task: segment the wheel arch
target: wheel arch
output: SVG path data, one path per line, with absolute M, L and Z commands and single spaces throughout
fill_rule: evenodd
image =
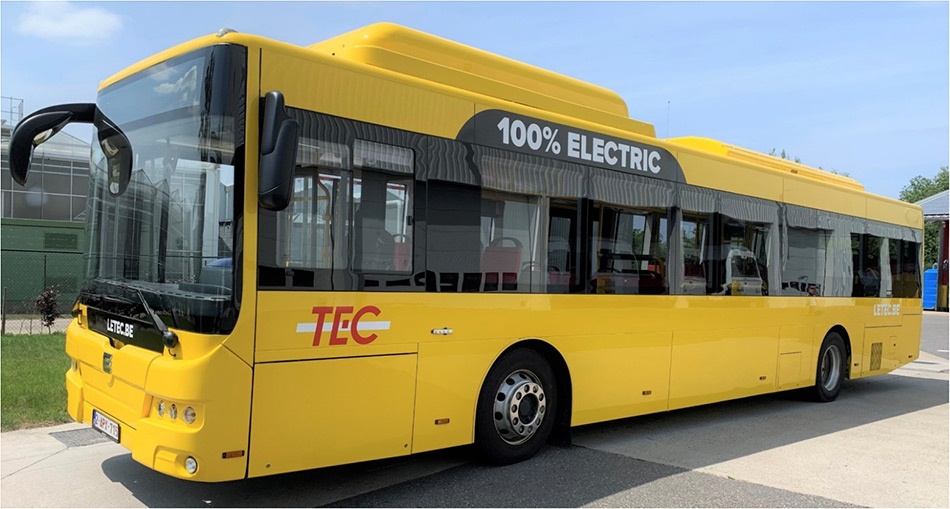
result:
M 845 377 L 850 379 L 852 366 L 852 345 L 850 336 L 844 326 L 837 324 L 829 329 L 825 336 L 833 332 L 839 334 L 842 338 L 844 342 L 846 351 L 845 353 L 846 359 L 846 364 Z
M 573 392 L 570 371 L 562 354 L 552 344 L 537 338 L 525 338 L 510 345 L 498 355 L 486 373 L 490 372 L 496 363 L 512 351 L 520 349 L 527 349 L 532 350 L 541 355 L 548 363 L 554 373 L 558 399 L 557 412 L 549 443 L 561 446 L 570 446 L 571 439 L 572 396 Z M 485 384 L 484 378 L 479 389 Z

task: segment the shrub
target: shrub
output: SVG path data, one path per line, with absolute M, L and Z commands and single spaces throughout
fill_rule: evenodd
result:
M 47 287 L 35 300 L 35 307 L 41 318 L 42 325 L 47 327 L 49 333 L 56 319 L 59 315 L 58 308 L 58 304 L 56 298 L 56 292 L 54 287 Z

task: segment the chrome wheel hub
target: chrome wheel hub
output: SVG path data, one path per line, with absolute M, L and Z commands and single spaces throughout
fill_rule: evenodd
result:
M 526 370 L 518 370 L 505 377 L 496 392 L 493 414 L 495 428 L 502 440 L 511 445 L 516 445 L 526 442 L 539 428 L 545 416 L 547 403 L 544 391 L 536 375 Z

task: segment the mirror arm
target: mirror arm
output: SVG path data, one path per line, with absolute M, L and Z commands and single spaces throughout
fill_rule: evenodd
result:
M 94 103 L 69 103 L 45 108 L 35 111 L 22 120 L 25 121 L 33 117 L 41 114 L 63 112 L 72 114 L 72 118 L 71 122 L 82 123 L 93 123 L 97 107 Z
M 96 111 L 96 105 L 92 103 L 77 103 L 67 104 L 45 108 L 32 113 L 17 123 L 10 137 L 9 154 L 10 169 L 12 178 L 20 185 L 25 185 L 34 148 L 51 137 L 70 123 L 94 123 Z M 46 131 L 50 131 L 51 135 L 38 142 L 35 137 Z

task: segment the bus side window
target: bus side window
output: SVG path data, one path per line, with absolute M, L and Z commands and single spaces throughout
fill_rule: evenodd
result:
M 664 211 L 635 209 L 626 209 L 604 204 L 595 204 L 592 225 L 592 272 L 591 291 L 595 293 L 618 294 L 667 294 L 666 269 L 668 239 L 667 234 L 668 222 Z
M 521 241 L 512 237 L 497 237 L 486 247 L 482 255 L 482 270 L 484 274 L 484 291 L 517 290 L 523 247 Z
M 681 222 L 681 237 L 683 256 L 683 279 L 678 294 L 687 295 L 704 295 L 706 291 L 707 278 L 704 263 L 705 248 L 708 232 L 708 220 L 704 218 L 684 216 Z
M 787 227 L 787 251 L 782 272 L 782 295 L 801 296 L 824 296 L 823 287 L 825 256 L 831 231 L 796 227 Z
M 413 177 L 414 155 L 411 149 L 357 139 L 354 144 L 354 164 L 352 196 L 354 215 L 353 225 L 354 239 L 353 265 L 355 271 L 366 273 L 411 272 L 412 249 Z
M 912 242 L 890 238 L 882 240 L 882 252 L 886 244 L 886 261 L 887 265 L 885 269 L 890 275 L 890 280 L 889 293 L 884 292 L 884 297 L 905 298 L 919 298 L 920 287 L 917 257 L 916 244 Z
M 770 225 L 722 216 L 722 230 L 721 241 L 718 247 L 719 255 L 718 260 L 724 274 L 723 282 L 720 289 L 713 293 L 723 295 L 768 295 L 768 250 Z
M 532 196 L 508 194 L 483 189 L 481 202 L 480 239 L 484 249 L 481 259 L 481 271 L 483 280 L 482 291 L 488 292 L 501 291 L 517 291 L 527 293 L 531 291 L 532 270 L 538 266 L 537 253 L 537 244 L 539 229 L 539 210 L 538 199 Z
M 577 231 L 577 210 L 576 203 L 557 202 L 550 206 L 546 270 L 547 278 L 547 293 L 570 293 L 578 283 L 578 277 L 576 273 L 576 251 L 574 247 Z
M 906 240 L 896 241 L 890 241 L 897 244 L 896 248 L 899 252 L 899 263 L 895 270 L 894 297 L 909 298 L 920 298 L 921 294 L 921 278 L 919 254 L 919 244 L 911 241 Z
M 342 269 L 346 267 L 346 242 L 342 241 L 343 235 L 342 225 L 347 221 L 347 202 L 349 151 L 345 145 L 310 138 L 301 137 L 298 148 L 293 193 L 290 205 L 280 212 L 260 210 L 259 267 L 259 283 L 261 287 L 287 287 L 326 290 L 334 287 L 331 281 L 333 268 Z
M 854 263 L 853 268 L 853 284 L 852 297 L 878 297 L 883 293 L 881 286 L 882 281 L 881 272 L 882 238 L 866 234 L 852 234 L 852 251 Z

